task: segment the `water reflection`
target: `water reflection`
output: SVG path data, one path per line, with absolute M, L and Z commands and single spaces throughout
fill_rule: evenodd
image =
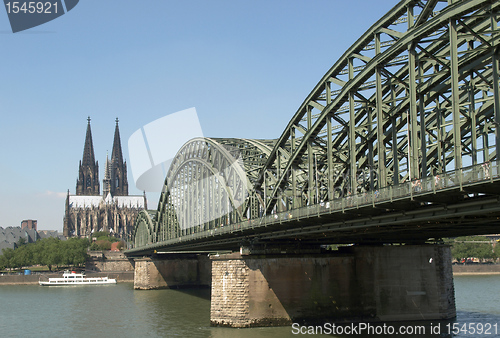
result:
M 133 290 L 132 283 L 120 283 L 113 286 L 85 287 L 47 288 L 36 286 L 0 286 L 0 325 L 2 337 L 36 337 L 59 336 L 84 337 L 92 336 L 99 337 L 177 337 L 234 338 L 271 337 L 277 338 L 310 336 L 300 334 L 292 327 L 253 328 L 239 329 L 210 327 L 210 289 L 188 290 Z M 446 322 L 425 322 L 385 323 L 393 326 L 398 331 L 401 326 L 425 326 L 425 333 L 415 333 L 404 336 L 419 337 L 500 337 L 500 328 L 488 335 L 474 334 L 470 331 L 459 330 L 456 335 L 448 334 L 447 323 L 450 329 L 473 325 L 477 329 L 479 324 L 487 325 L 500 324 L 500 298 L 498 290 L 500 283 L 500 275 L 495 276 L 456 276 L 455 281 L 457 316 L 456 321 Z M 314 337 L 352 337 L 352 335 L 319 335 Z M 388 335 L 373 335 L 364 333 L 356 337 L 383 337 Z M 439 324 L 440 330 L 439 335 L 435 329 Z

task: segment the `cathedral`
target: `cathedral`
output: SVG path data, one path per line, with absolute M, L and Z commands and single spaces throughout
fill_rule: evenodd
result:
M 98 163 L 95 159 L 94 154 L 90 121 L 89 116 L 84 147 L 83 157 L 79 164 L 79 171 L 76 186 L 76 194 L 72 195 L 68 192 L 66 199 L 63 233 L 67 237 L 90 237 L 92 233 L 99 231 L 106 231 L 119 238 L 128 239 L 132 233 L 135 220 L 140 210 L 147 208 L 146 196 L 128 196 L 127 165 L 123 158 L 118 123 L 116 118 L 116 124 L 111 159 L 107 155 L 104 173 L 102 196 L 100 192 L 99 169 Z

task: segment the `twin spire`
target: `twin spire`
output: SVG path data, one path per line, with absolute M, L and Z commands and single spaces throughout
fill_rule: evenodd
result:
M 90 120 L 91 122 L 90 115 L 88 118 L 88 122 L 85 142 L 83 155 L 82 164 L 87 166 L 93 164 L 95 161 L 93 146 L 92 138 Z
M 128 187 L 126 163 L 123 159 L 118 123 L 118 118 L 116 118 L 116 124 L 112 152 L 110 161 L 107 154 L 105 170 L 105 176 L 103 182 L 103 194 L 105 198 L 109 193 L 113 196 L 128 196 Z M 90 117 L 88 117 L 88 122 L 82 162 L 80 160 L 79 172 L 79 176 L 77 180 L 76 191 L 76 195 L 100 195 L 100 191 L 98 161 L 95 160 L 90 122 Z
M 114 161 L 118 163 L 124 163 L 123 158 L 121 145 L 119 129 L 118 124 L 119 121 L 117 117 L 116 120 L 116 124 L 114 138 L 112 152 L 111 159 L 112 163 Z

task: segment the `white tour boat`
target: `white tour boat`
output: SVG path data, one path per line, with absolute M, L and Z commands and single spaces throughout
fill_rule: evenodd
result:
M 83 273 L 77 273 L 74 271 L 65 271 L 62 278 L 48 278 L 48 281 L 39 281 L 39 284 L 43 286 L 57 286 L 80 285 L 95 285 L 116 284 L 116 279 L 111 279 L 107 277 L 91 277 L 87 278 Z

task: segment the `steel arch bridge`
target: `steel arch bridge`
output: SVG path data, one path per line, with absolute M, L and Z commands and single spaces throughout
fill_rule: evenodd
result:
M 230 245 L 258 238 L 299 238 L 308 231 L 309 239 L 343 242 L 362 239 L 359 231 L 372 234 L 371 240 L 389 240 L 438 237 L 447 233 L 436 229 L 455 225 L 468 217 L 489 216 L 480 222 L 493 226 L 487 229 L 465 228 L 461 233 L 478 233 L 498 229 L 497 219 L 500 211 L 497 195 L 499 175 L 497 157 L 500 145 L 500 104 L 498 70 L 500 31 L 498 27 L 500 2 L 480 0 L 403 0 L 365 32 L 324 75 L 293 116 L 280 137 L 275 140 L 260 140 L 209 138 L 191 140 L 180 149 L 169 170 L 156 212 L 146 211 L 139 215 L 134 233 L 136 253 L 148 247 L 179 249 Z M 402 235 L 402 224 L 429 222 L 440 219 L 433 232 Z M 393 236 L 377 237 L 368 227 L 380 227 L 391 224 L 399 225 Z M 348 226 L 359 234 L 341 237 L 333 232 Z M 412 211 L 421 216 L 406 218 L 407 211 Z

